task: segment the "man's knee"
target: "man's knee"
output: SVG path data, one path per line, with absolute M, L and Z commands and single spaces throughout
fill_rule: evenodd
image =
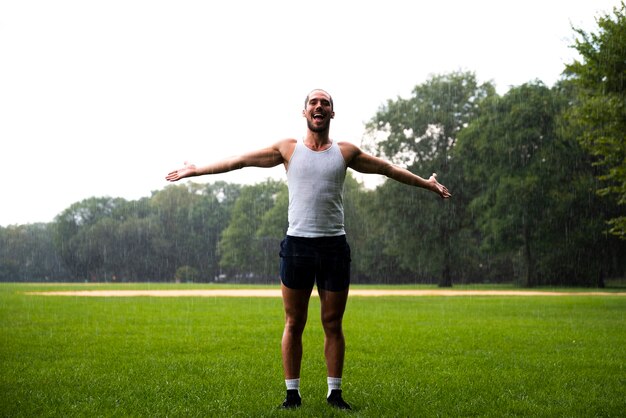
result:
M 342 315 L 338 314 L 331 313 L 327 313 L 322 315 L 322 323 L 324 330 L 327 335 L 334 334 L 342 334 Z
M 285 332 L 296 335 L 299 335 L 303 333 L 307 321 L 307 317 L 306 313 L 287 313 L 285 318 Z

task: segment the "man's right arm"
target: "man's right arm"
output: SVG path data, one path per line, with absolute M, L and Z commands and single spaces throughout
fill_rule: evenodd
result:
M 173 182 L 184 178 L 198 176 L 223 173 L 247 167 L 257 167 L 268 168 L 273 167 L 285 162 L 285 155 L 287 148 L 286 146 L 290 140 L 284 140 L 266 148 L 231 157 L 203 166 L 199 167 L 193 164 L 185 163 L 185 166 L 177 170 L 172 171 L 166 176 L 166 180 Z

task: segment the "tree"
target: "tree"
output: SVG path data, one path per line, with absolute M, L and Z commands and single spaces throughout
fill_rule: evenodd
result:
M 154 252 L 159 255 L 157 262 L 159 266 L 160 275 L 166 277 L 170 280 L 174 278 L 176 270 L 183 266 L 189 266 L 198 270 L 200 279 L 206 281 L 213 280 L 219 273 L 217 246 L 220 235 L 226 224 L 228 218 L 228 214 L 210 188 L 189 182 L 181 185 L 171 185 L 153 195 L 150 202 L 159 230 L 158 235 L 152 235 Z
M 387 246 L 391 232 L 387 230 L 388 224 L 393 215 L 389 213 L 386 196 L 381 192 L 387 188 L 381 187 L 375 190 L 367 190 L 348 172 L 345 182 L 344 192 L 345 228 L 350 243 L 352 259 L 351 269 L 353 278 L 356 283 L 393 283 L 410 281 L 414 275 L 408 268 L 401 266 L 397 256 L 393 251 L 393 245 Z
M 382 240 L 378 234 L 378 226 L 373 216 L 376 212 L 370 209 L 375 195 L 374 191 L 365 189 L 364 185 L 358 182 L 349 170 L 346 174 L 343 191 L 344 213 L 344 225 L 351 249 L 351 278 L 356 283 L 365 283 L 377 280 L 389 279 L 388 274 L 381 274 L 384 269 L 381 264 L 380 260 Z
M 569 135 L 571 131 L 561 124 L 560 116 L 570 98 L 560 85 L 550 90 L 538 81 L 511 89 L 505 96 L 491 98 L 483 103 L 484 109 L 480 117 L 470 124 L 459 136 L 455 158 L 463 162 L 465 174 L 475 192 L 467 213 L 475 213 L 475 221 L 480 232 L 481 251 L 506 269 L 507 260 L 515 275 L 528 287 L 543 284 L 571 284 L 600 285 L 601 269 L 622 251 L 610 249 L 611 245 L 598 226 L 597 219 L 605 210 L 596 197 L 590 162 L 576 141 Z
M 88 279 L 99 273 L 103 260 L 103 254 L 96 248 L 99 244 L 91 234 L 95 229 L 97 224 L 106 218 L 117 219 L 122 216 L 116 209 L 124 204 L 125 200 L 120 198 L 100 197 L 101 198 L 92 197 L 72 205 L 56 217 L 54 223 L 54 243 L 58 253 L 74 279 Z
M 37 223 L 24 225 L 15 225 L 4 228 L 0 227 L 0 281 L 34 281 L 57 280 L 68 280 L 68 274 L 54 247 L 53 240 L 53 231 L 49 224 Z
M 481 101 L 495 94 L 495 89 L 491 83 L 479 84 L 474 74 L 469 72 L 454 72 L 450 74 L 433 76 L 423 84 L 415 87 L 410 98 L 388 101 L 367 125 L 367 134 L 364 147 L 422 176 L 427 176 L 436 171 L 440 179 L 451 190 L 455 197 L 451 201 L 443 203 L 432 197 L 417 193 L 407 193 L 406 186 L 386 182 L 380 191 L 386 195 L 385 210 L 387 217 L 385 231 L 386 251 L 398 258 L 400 266 L 413 272 L 422 279 L 431 281 L 433 277 L 438 277 L 440 286 L 451 286 L 458 255 L 453 242 L 464 215 L 460 212 L 463 207 L 463 201 L 456 197 L 456 192 L 462 183 L 457 175 L 451 176 L 451 151 L 455 145 L 458 133 L 478 116 Z
M 467 146 L 459 145 L 461 156 L 473 178 L 482 179 L 485 188 L 471 203 L 472 208 L 478 215 L 479 228 L 483 233 L 483 248 L 495 253 L 508 252 L 521 254 L 520 274 L 528 287 L 536 285 L 536 252 L 535 244 L 539 238 L 542 216 L 546 203 L 544 184 L 545 179 L 541 154 L 547 145 L 554 141 L 554 103 L 547 88 L 540 83 L 528 84 L 512 89 L 503 98 L 493 98 L 485 103 L 486 112 L 461 135 L 461 142 L 468 142 Z M 471 148 L 473 158 L 468 157 L 466 148 Z
M 614 16 L 607 15 L 597 18 L 598 33 L 587 33 L 581 29 L 573 28 L 579 37 L 573 46 L 581 55 L 582 61 L 577 60 L 566 66 L 564 74 L 570 78 L 576 87 L 577 97 L 573 104 L 569 115 L 571 122 L 579 125 L 581 129 L 580 142 L 587 151 L 595 157 L 595 163 L 601 170 L 598 177 L 605 185 L 597 193 L 615 200 L 620 205 L 626 205 L 626 5 L 621 1 L 621 6 L 613 10 Z M 615 216 L 608 221 L 611 233 L 626 240 L 626 216 Z
M 273 242 L 266 242 L 264 234 L 257 234 L 263 223 L 265 214 L 272 209 L 285 186 L 283 182 L 269 179 L 265 182 L 243 187 L 233 209 L 229 224 L 223 232 L 218 245 L 220 257 L 220 267 L 224 273 L 239 280 L 264 280 L 269 281 L 275 277 L 276 267 L 276 247 Z M 267 224 L 270 219 L 265 219 Z M 273 241 L 271 235 L 269 241 Z
M 254 238 L 259 246 L 259 250 L 262 255 L 262 260 L 259 260 L 258 270 L 260 275 L 264 278 L 270 280 L 278 276 L 277 265 L 277 257 L 279 246 L 287 231 L 288 223 L 288 216 L 289 194 L 286 182 L 280 182 L 277 186 L 277 191 L 272 198 L 274 202 L 270 209 L 262 215 L 259 226 L 254 235 Z

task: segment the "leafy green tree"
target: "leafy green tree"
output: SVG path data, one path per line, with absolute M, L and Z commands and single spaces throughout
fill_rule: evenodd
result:
M 242 185 L 233 183 L 229 183 L 222 181 L 217 181 L 217 182 L 205 184 L 201 186 L 197 185 L 198 189 L 202 191 L 203 194 L 215 197 L 225 212 L 229 214 L 231 213 L 237 199 L 241 193 Z
M 474 74 L 467 72 L 455 72 L 449 74 L 433 76 L 423 84 L 415 87 L 411 97 L 388 102 L 368 124 L 365 148 L 407 167 L 413 172 L 424 178 L 436 171 L 442 183 L 446 184 L 454 196 L 450 201 L 442 202 L 430 195 L 414 190 L 407 190 L 406 186 L 387 181 L 381 188 L 386 218 L 384 230 L 385 251 L 397 259 L 399 266 L 414 273 L 415 279 L 431 281 L 438 277 L 440 286 L 451 286 L 459 256 L 454 240 L 461 227 L 463 203 L 461 194 L 457 195 L 463 180 L 452 169 L 452 154 L 459 132 L 478 116 L 482 101 L 496 93 L 492 83 L 479 84 Z
M 219 273 L 217 245 L 221 233 L 225 226 L 228 215 L 214 194 L 207 191 L 204 187 L 191 183 L 178 185 L 171 185 L 153 195 L 150 202 L 159 230 L 158 234 L 152 234 L 154 253 L 159 255 L 158 268 L 161 276 L 172 280 L 178 267 L 189 266 L 197 269 L 202 280 L 206 281 L 214 279 Z
M 90 278 L 95 278 L 103 262 L 103 256 L 96 248 L 98 243 L 92 239 L 92 228 L 104 218 L 118 219 L 121 215 L 117 209 L 125 203 L 125 199 L 105 197 L 98 198 L 92 197 L 72 205 L 56 217 L 54 223 L 54 244 L 59 255 L 74 279 L 84 280 Z
M 446 163 L 449 152 L 454 145 L 458 132 L 476 117 L 480 102 L 485 98 L 495 94 L 495 89 L 491 83 L 479 84 L 474 73 L 468 72 L 454 72 L 448 74 L 434 75 L 424 83 L 416 86 L 408 99 L 399 97 L 395 100 L 389 100 L 366 126 L 365 148 L 385 157 L 399 165 L 412 166 L 416 163 L 423 165 L 427 162 Z
M 37 223 L 24 225 L 13 225 L 6 228 L 0 227 L 0 281 L 31 281 L 68 280 L 68 273 L 65 269 L 63 264 L 54 247 L 53 240 L 53 231 L 49 224 Z
M 147 215 L 141 216 L 129 216 L 117 225 L 115 239 L 116 239 L 115 254 L 108 258 L 113 264 L 109 269 L 114 272 L 115 279 L 119 281 L 161 281 L 169 279 L 159 269 L 162 253 L 157 245 L 160 238 L 160 228 L 156 217 Z
M 459 145 L 461 157 L 473 179 L 482 179 L 485 188 L 472 202 L 472 210 L 478 213 L 477 220 L 483 235 L 483 246 L 490 252 L 497 253 L 503 251 L 522 253 L 520 267 L 526 286 L 536 286 L 536 259 L 535 245 L 541 233 L 540 225 L 547 200 L 543 190 L 545 179 L 541 154 L 547 144 L 554 141 L 554 108 L 549 89 L 540 84 L 529 84 L 513 89 L 502 98 L 493 98 L 485 104 L 487 111 L 461 134 L 462 142 L 468 142 L 467 146 Z M 472 148 L 471 155 L 465 148 Z
M 274 203 L 269 210 L 262 215 L 261 222 L 259 227 L 256 232 L 256 237 L 262 239 L 267 239 L 265 238 L 282 240 L 286 234 L 288 223 L 288 216 L 289 194 L 287 184 L 283 182 L 277 183 L 277 191 L 273 197 Z
M 261 276 L 269 279 L 278 277 L 278 258 L 279 246 L 287 231 L 288 223 L 288 216 L 289 194 L 286 182 L 280 182 L 278 185 L 278 192 L 273 196 L 274 204 L 270 209 L 262 215 L 259 227 L 256 232 L 254 237 L 260 245 L 260 249 L 263 254 L 263 258 L 259 267 Z
M 72 243 L 75 248 L 78 263 L 82 268 L 84 272 L 84 276 L 89 276 L 90 280 L 107 281 L 112 280 L 117 274 L 121 262 L 116 255 L 116 249 L 117 245 L 116 238 L 118 222 L 110 217 L 102 217 L 92 224 L 83 226 L 72 240 Z
M 19 267 L 17 263 L 14 259 L 4 257 L 0 259 L 0 281 L 5 282 L 12 282 L 20 280 L 19 273 Z
M 285 186 L 283 182 L 269 179 L 265 182 L 243 187 L 239 196 L 234 206 L 228 226 L 223 232 L 218 245 L 220 256 L 220 266 L 223 272 L 231 278 L 248 281 L 253 280 L 272 280 L 276 277 L 277 253 L 278 249 L 275 244 L 276 228 L 269 228 L 270 218 L 274 220 L 277 214 L 269 215 L 265 220 L 265 228 L 264 232 L 258 232 L 263 224 L 265 215 L 274 207 L 279 197 L 284 195 Z M 271 230 L 271 234 L 266 241 L 265 231 Z
M 483 253 L 496 260 L 495 265 L 506 270 L 510 269 L 527 287 L 542 284 L 573 284 L 598 285 L 602 265 L 612 258 L 610 246 L 596 222 L 603 209 L 595 197 L 590 163 L 576 141 L 567 135 L 569 130 L 561 125 L 559 116 L 569 101 L 569 96 L 558 87 L 551 90 L 539 82 L 517 86 L 502 97 L 493 97 L 484 103 L 484 112 L 460 134 L 455 157 L 464 163 L 464 172 L 476 194 L 470 204 L 468 213 L 472 213 L 481 235 L 480 240 Z M 506 259 L 511 265 L 506 268 Z
M 355 283 L 394 283 L 400 281 L 406 281 L 411 275 L 410 271 L 399 267 L 397 259 L 387 252 L 385 248 L 385 238 L 389 235 L 385 229 L 389 215 L 386 211 L 385 202 L 378 190 L 367 190 L 364 185 L 358 182 L 349 170 L 345 181 L 344 191 L 345 229 L 350 244 L 352 260 L 351 268 L 352 278 Z
M 222 184 L 208 186 L 191 183 L 183 185 L 170 186 L 138 201 L 108 198 L 90 198 L 72 205 L 57 217 L 54 224 L 54 239 L 56 250 L 74 279 L 87 280 L 173 280 L 177 267 L 186 266 L 196 269 L 200 280 L 213 280 L 219 273 L 217 241 L 228 220 L 228 211 L 237 195 L 238 186 Z
M 626 6 L 622 1 L 620 7 L 615 7 L 612 15 L 601 16 L 597 19 L 598 29 L 597 33 L 587 33 L 581 29 L 574 29 L 579 36 L 573 45 L 582 58 L 566 66 L 565 74 L 575 83 L 577 95 L 570 112 L 570 120 L 581 127 L 580 142 L 589 153 L 595 157 L 595 162 L 601 170 L 598 176 L 605 186 L 597 191 L 602 195 L 615 200 L 620 205 L 626 205 Z M 610 232 L 626 240 L 626 217 L 623 213 L 609 220 Z

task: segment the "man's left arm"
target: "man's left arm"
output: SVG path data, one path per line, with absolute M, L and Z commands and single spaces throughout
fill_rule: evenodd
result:
M 366 153 L 356 146 L 348 143 L 341 143 L 343 155 L 347 162 L 347 166 L 359 172 L 366 174 L 380 174 L 397 181 L 411 186 L 423 188 L 434 192 L 443 198 L 449 198 L 451 195 L 447 188 L 438 182 L 435 173 L 427 180 L 403 168 L 397 166 L 385 160 Z

